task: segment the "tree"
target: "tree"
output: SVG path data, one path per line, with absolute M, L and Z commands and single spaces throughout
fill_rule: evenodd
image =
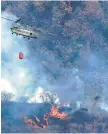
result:
M 40 96 L 42 100 L 44 103 L 48 103 L 52 104 L 56 103 L 57 99 L 59 101 L 57 96 L 58 95 L 47 92 L 42 92 Z
M 3 91 L 2 93 L 1 91 L 1 101 L 4 102 L 10 102 L 14 96 L 14 94 L 12 93 L 7 92 Z

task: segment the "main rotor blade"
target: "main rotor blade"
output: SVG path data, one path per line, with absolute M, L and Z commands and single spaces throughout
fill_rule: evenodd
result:
M 13 21 L 13 22 L 15 21 L 4 17 L 0 17 L 9 21 Z

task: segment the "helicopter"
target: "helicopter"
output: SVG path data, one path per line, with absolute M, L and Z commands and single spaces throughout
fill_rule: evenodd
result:
M 40 37 L 41 31 L 38 30 L 34 31 L 30 30 L 26 30 L 22 28 L 18 27 L 12 27 L 11 30 L 13 35 L 15 33 L 17 35 L 21 35 L 25 38 L 28 37 L 28 39 L 33 38 L 37 39 L 38 38 Z
M 31 30 L 29 27 L 29 29 L 25 28 L 20 25 L 18 25 L 18 24 L 21 20 L 21 18 L 15 21 L 4 17 L 0 17 L 3 19 L 7 19 L 6 20 L 14 22 L 14 24 L 17 24 L 17 25 L 10 28 L 13 35 L 15 33 L 17 35 L 21 35 L 25 38 L 31 39 L 30 38 L 38 39 L 42 33 L 44 31 L 42 29 L 36 28 L 35 30 Z M 51 34 L 50 32 L 49 34 Z

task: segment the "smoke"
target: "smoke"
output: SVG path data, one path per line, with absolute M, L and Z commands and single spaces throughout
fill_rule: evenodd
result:
M 2 64 L 1 68 L 2 72 L 2 89 L 5 89 L 6 91 L 10 91 L 15 94 L 16 98 L 24 93 L 29 92 L 24 88 L 29 88 L 30 84 L 30 83 L 32 80 L 32 76 L 30 76 L 30 71 L 27 58 L 29 55 L 29 51 L 27 47 L 28 44 L 26 40 L 23 39 L 23 37 L 14 35 L 12 35 L 10 27 L 11 28 L 13 26 L 12 22 L 8 21 L 4 19 L 3 18 L 1 24 L 2 30 L 1 35 L 2 43 L 1 47 L 2 47 L 1 51 L 2 57 L 1 55 Z M 2 12 L 2 16 L 10 19 L 15 20 L 18 18 L 16 16 Z M 19 54 L 21 51 L 24 55 L 24 59 L 22 60 L 19 59 Z
M 3 91 L 11 93 L 15 93 L 16 89 L 10 84 L 8 80 L 4 79 L 2 79 L 1 82 L 1 88 L 2 86 L 1 91 Z
M 16 99 L 21 96 L 24 95 L 29 95 L 30 99 L 36 99 L 37 94 L 40 86 L 43 90 L 48 90 L 49 92 L 56 93 L 60 99 L 61 102 L 64 103 L 68 101 L 82 101 L 84 97 L 84 83 L 82 79 L 80 77 L 80 73 L 78 68 L 60 68 L 60 67 L 54 53 L 49 54 L 46 50 L 46 54 L 42 54 L 42 50 L 37 50 L 39 49 L 38 44 L 39 46 L 41 42 L 37 41 L 37 43 L 33 42 L 34 41 L 29 41 L 25 39 L 21 36 L 12 35 L 11 32 L 10 28 L 12 27 L 12 23 L 6 20 L 2 20 L 2 79 L 5 79 L 12 87 L 12 92 L 16 94 Z M 53 75 L 54 74 L 56 70 L 60 78 L 57 78 L 55 83 L 50 83 L 48 79 L 50 76 L 44 72 L 44 68 L 41 64 L 41 58 L 44 57 L 46 61 L 52 61 L 52 64 L 47 65 L 47 67 Z M 18 18 L 15 16 L 10 14 L 2 13 L 2 16 L 15 20 Z M 37 45 L 37 49 L 36 53 L 31 53 L 32 50 L 30 49 L 29 45 L 32 45 L 32 43 L 36 45 Z M 18 55 L 20 51 L 24 54 L 24 58 L 23 60 L 19 60 Z M 37 96 L 37 101 L 40 102 L 39 98 Z
M 47 51 L 43 54 L 41 49 L 40 51 L 38 46 L 42 42 L 38 40 L 37 43 L 33 42 L 34 41 L 29 41 L 21 36 L 12 35 L 11 32 L 10 28 L 12 27 L 12 22 L 7 21 L 2 19 L 2 34 L 1 32 L 2 38 L 2 52 L 2 86 L 2 90 L 6 90 L 7 91 L 12 92 L 16 95 L 16 99 L 22 95 L 29 96 L 30 100 L 34 101 L 41 102 L 41 101 L 38 94 L 42 91 L 46 90 L 50 92 L 55 93 L 58 95 L 58 99 L 60 99 L 61 103 L 70 102 L 77 102 L 77 107 L 80 107 L 81 104 L 85 104 L 89 102 L 89 99 L 94 102 L 93 98 L 97 95 L 100 95 L 105 105 L 102 104 L 100 107 L 106 109 L 107 97 L 108 91 L 107 93 L 108 83 L 107 85 L 108 77 L 108 70 L 104 59 L 100 53 L 99 54 L 91 53 L 85 57 L 81 56 L 80 62 L 82 62 L 83 66 L 83 68 L 74 67 L 68 68 L 67 67 L 63 68 L 60 67 L 57 60 L 55 55 L 53 52 L 49 54 Z M 51 64 L 47 65 L 47 67 L 53 75 L 55 71 L 59 74 L 59 76 L 52 84 L 48 79 L 49 75 L 44 72 L 44 68 L 41 63 L 41 57 L 42 59 L 48 61 L 53 64 Z M 2 13 L 2 16 L 15 20 L 18 18 L 15 16 L 10 14 Z M 37 46 L 37 50 L 36 52 L 31 54 L 31 49 L 27 46 L 32 45 L 32 43 Z M 24 54 L 24 59 L 22 60 L 21 61 L 18 57 L 20 51 Z
M 42 65 L 41 65 L 37 55 L 36 54 L 34 55 L 31 54 L 31 49 L 28 47 L 34 42 L 30 41 L 30 42 L 26 39 L 25 39 L 21 36 L 16 36 L 14 33 L 12 36 L 11 29 L 10 29 L 13 25 L 13 23 L 4 19 L 2 19 L 2 34 L 1 32 L 2 38 L 2 52 L 1 50 L 2 58 L 2 64 L 1 68 L 2 72 L 2 81 L 1 79 L 2 87 L 2 91 L 10 92 L 14 94 L 15 94 L 15 101 L 20 100 L 18 99 L 22 96 L 28 96 L 30 101 L 31 99 L 32 101 L 36 100 L 36 102 L 41 102 L 41 101 L 38 94 L 40 91 L 51 89 L 50 86 L 47 81 L 47 77 L 44 73 Z M 8 13 L 2 12 L 2 17 L 8 18 L 12 20 L 16 20 L 18 19 L 17 17 L 13 15 Z M 24 55 L 24 59 L 20 60 L 19 58 L 19 54 L 21 51 Z
M 102 103 L 100 107 L 102 107 L 100 108 L 108 112 L 108 104 Z
M 61 100 L 68 101 L 74 104 L 75 101 L 77 103 L 77 107 L 84 106 L 90 108 L 90 105 L 94 103 L 95 100 L 93 99 L 97 96 L 100 96 L 101 100 L 100 101 L 99 107 L 107 111 L 107 107 L 108 101 L 107 96 L 108 92 L 107 88 L 108 88 L 107 80 L 108 82 L 108 69 L 104 58 L 102 54 L 93 52 L 90 53 L 90 54 L 85 57 L 81 57 L 80 62 L 84 63 L 83 64 L 83 68 L 73 68 L 73 67 L 69 69 L 70 68 L 65 68 L 62 70 L 61 71 L 62 74 L 58 81 L 56 89 L 57 94 L 59 94 Z M 104 106 L 103 104 L 104 102 Z
M 62 74 L 58 81 L 57 86 L 56 92 L 57 92 L 61 99 L 62 102 L 63 100 L 63 104 L 65 102 L 71 101 L 69 102 L 73 102 L 78 101 L 83 99 L 84 95 L 84 84 L 82 80 L 80 79 L 79 74 L 79 70 L 76 68 L 70 68 L 72 69 L 65 68 L 64 70 L 63 68 L 63 72 L 61 69 L 62 73 L 61 71 Z

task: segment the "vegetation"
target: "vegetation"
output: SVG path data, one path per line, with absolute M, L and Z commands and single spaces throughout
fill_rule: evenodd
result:
M 15 94 L 5 92 L 1 92 L 1 101 L 4 102 L 9 102 L 13 99 L 14 95 Z
M 108 1 L 46 1 L 10 1 L 2 1 L 1 6 L 3 11 L 13 14 L 20 18 L 21 18 L 21 24 L 27 26 L 31 26 L 33 30 L 37 27 L 43 29 L 42 37 L 40 37 L 39 41 L 29 41 L 30 45 L 29 46 L 31 55 L 36 55 L 36 57 L 42 66 L 48 82 L 48 84 L 56 86 L 62 89 L 61 94 L 63 96 L 65 96 L 64 99 L 69 98 L 76 96 L 79 92 L 83 92 L 80 86 L 78 85 L 79 90 L 77 91 L 77 84 L 78 79 L 74 82 L 77 75 L 73 75 L 70 70 L 72 70 L 75 66 L 79 71 L 79 78 L 83 84 L 85 96 L 86 100 L 82 99 L 84 103 L 88 103 L 88 108 L 91 109 L 92 101 L 98 100 L 95 97 L 99 95 L 100 98 L 107 98 L 108 90 L 107 92 L 108 84 L 107 85 L 108 77 Z M 75 119 L 72 114 L 71 119 L 62 121 L 60 120 L 51 119 L 47 128 L 43 129 L 36 129 L 32 127 L 26 125 L 23 120 L 24 115 L 32 117 L 36 114 L 40 115 L 40 119 L 43 119 L 43 114 L 47 112 L 51 104 L 55 103 L 55 95 L 46 92 L 39 97 L 43 100 L 43 104 L 31 103 L 12 103 L 5 107 L 4 103 L 2 103 L 2 132 L 30 132 L 39 133 L 66 132 L 78 132 L 82 133 L 93 132 L 108 132 L 108 114 L 106 114 L 95 111 L 96 112 L 92 111 L 96 108 L 92 108 L 91 113 L 85 109 L 83 109 L 84 114 L 82 117 L 80 112 Z M 12 94 L 2 93 L 2 102 L 9 102 L 12 100 L 13 96 Z M 26 102 L 27 98 L 22 97 L 18 100 L 21 102 Z M 86 118 L 90 116 L 92 120 L 84 121 L 84 117 Z M 64 82 L 66 87 L 64 92 L 63 87 L 64 87 Z M 102 114 L 105 116 L 101 118 Z M 41 73 L 40 69 L 38 73 Z M 98 118 L 97 114 L 100 114 Z M 69 83 L 73 83 L 72 85 Z M 80 98 L 80 94 L 78 98 Z
M 42 124 L 44 123 L 43 120 L 43 114 L 45 113 L 39 112 L 39 110 L 40 108 L 40 111 L 44 111 L 45 107 L 42 107 L 44 108 L 43 110 L 41 105 L 40 103 L 39 106 L 36 102 L 36 104 L 13 103 L 10 103 L 6 108 L 4 104 L 2 104 L 2 119 L 1 127 L 2 129 L 2 133 L 14 133 L 12 132 L 21 133 L 28 133 L 26 132 L 33 133 L 45 133 L 43 132 L 50 133 L 58 133 L 62 132 L 73 133 L 73 132 L 80 133 L 85 133 L 89 132 L 90 133 L 99 132 L 103 133 L 108 132 L 108 115 L 103 113 L 100 114 L 103 115 L 101 118 L 99 116 L 88 114 L 88 112 L 87 111 L 83 112 L 78 111 L 72 115 L 71 116 L 69 119 L 59 120 L 61 119 L 52 118 L 48 121 L 49 125 L 45 128 L 34 128 L 34 127 L 30 125 L 30 126 L 24 122 L 24 117 L 25 115 L 33 119 L 35 115 L 39 118 Z M 45 112 L 48 113 L 48 111 Z M 47 109 L 47 104 L 46 107 Z M 9 110 L 10 109 L 12 110 Z

